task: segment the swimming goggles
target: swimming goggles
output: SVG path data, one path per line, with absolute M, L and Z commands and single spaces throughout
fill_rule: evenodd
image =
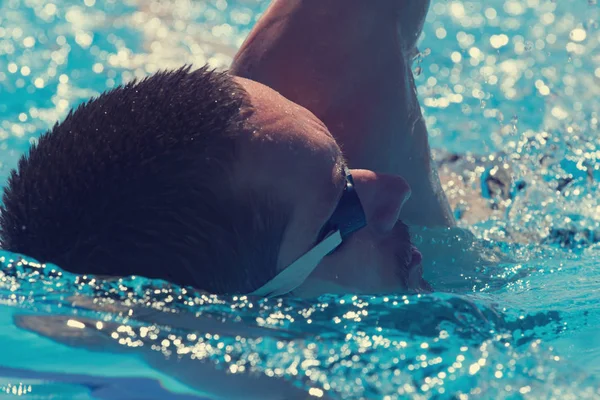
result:
M 280 296 L 291 292 L 303 283 L 314 270 L 324 257 L 336 250 L 348 236 L 367 225 L 365 213 L 354 187 L 354 182 L 350 173 L 346 171 L 346 185 L 341 198 L 333 214 L 324 227 L 316 245 L 264 285 L 250 294 L 252 295 L 266 297 Z

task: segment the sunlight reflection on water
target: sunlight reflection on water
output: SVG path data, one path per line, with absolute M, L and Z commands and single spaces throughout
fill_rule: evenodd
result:
M 464 225 L 519 260 L 494 271 L 505 283 L 464 288 L 462 295 L 437 293 L 425 296 L 345 297 L 325 296 L 315 302 L 218 297 L 139 278 L 110 281 L 72 276 L 55 267 L 8 261 L 17 258 L 7 253 L 0 283 L 0 300 L 6 313 L 17 313 L 16 325 L 41 334 L 40 326 L 50 327 L 59 342 L 98 344 L 147 359 L 160 354 L 167 374 L 176 358 L 191 371 L 201 358 L 232 374 L 253 371 L 260 375 L 279 377 L 317 396 L 325 390 L 334 398 L 379 397 L 392 399 L 412 395 L 418 398 L 453 395 L 511 398 L 597 398 L 600 346 L 595 334 L 600 324 L 596 304 L 600 206 L 598 202 L 600 77 L 598 4 L 591 1 L 494 0 L 483 3 L 475 1 L 434 1 L 415 62 L 419 94 L 431 136 L 436 160 L 448 178 L 444 186 Z M 76 1 L 8 0 L 0 3 L 0 175 L 4 180 L 19 157 L 41 132 L 79 103 L 121 83 L 185 63 L 225 68 L 268 1 Z M 469 217 L 475 207 L 474 193 L 484 211 L 482 217 Z M 9 363 L 20 355 L 8 353 L 1 362 Z M 189 385 L 198 385 L 190 376 L 182 378 Z M 95 356 L 82 353 L 80 363 Z

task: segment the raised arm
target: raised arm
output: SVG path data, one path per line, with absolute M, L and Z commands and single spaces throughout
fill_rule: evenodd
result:
M 412 197 L 404 207 L 401 218 L 412 224 L 427 226 L 453 226 L 454 220 L 431 159 L 426 127 L 420 111 L 410 64 L 429 4 L 429 0 L 275 0 L 255 27 L 235 58 L 231 70 L 233 74 L 263 83 L 311 111 L 325 123 L 342 148 L 351 167 L 401 175 L 408 181 L 412 189 Z

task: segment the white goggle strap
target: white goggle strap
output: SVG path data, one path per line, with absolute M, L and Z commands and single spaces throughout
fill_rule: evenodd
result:
M 288 293 L 294 290 L 304 282 L 317 266 L 323 258 L 340 245 L 342 242 L 341 232 L 337 230 L 295 261 L 263 286 L 250 294 L 250 295 L 266 297 L 280 296 Z

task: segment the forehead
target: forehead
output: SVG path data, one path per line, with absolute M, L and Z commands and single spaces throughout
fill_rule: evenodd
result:
M 341 171 L 343 158 L 339 147 L 327 128 L 316 116 L 306 109 L 290 101 L 273 90 L 259 83 L 241 78 L 235 78 L 248 93 L 253 109 L 247 118 L 251 127 L 242 140 L 240 166 L 241 177 L 261 186 L 275 186 L 294 192 L 299 184 L 314 183 L 331 186 Z
M 254 110 L 249 117 L 249 122 L 256 127 L 261 138 L 266 140 L 289 139 L 295 136 L 299 136 L 310 142 L 311 140 L 323 145 L 323 134 L 329 139 L 326 144 L 337 148 L 337 144 L 325 125 L 315 115 L 305 108 L 289 100 L 274 90 L 260 83 L 237 77 L 235 79 L 246 91 Z

